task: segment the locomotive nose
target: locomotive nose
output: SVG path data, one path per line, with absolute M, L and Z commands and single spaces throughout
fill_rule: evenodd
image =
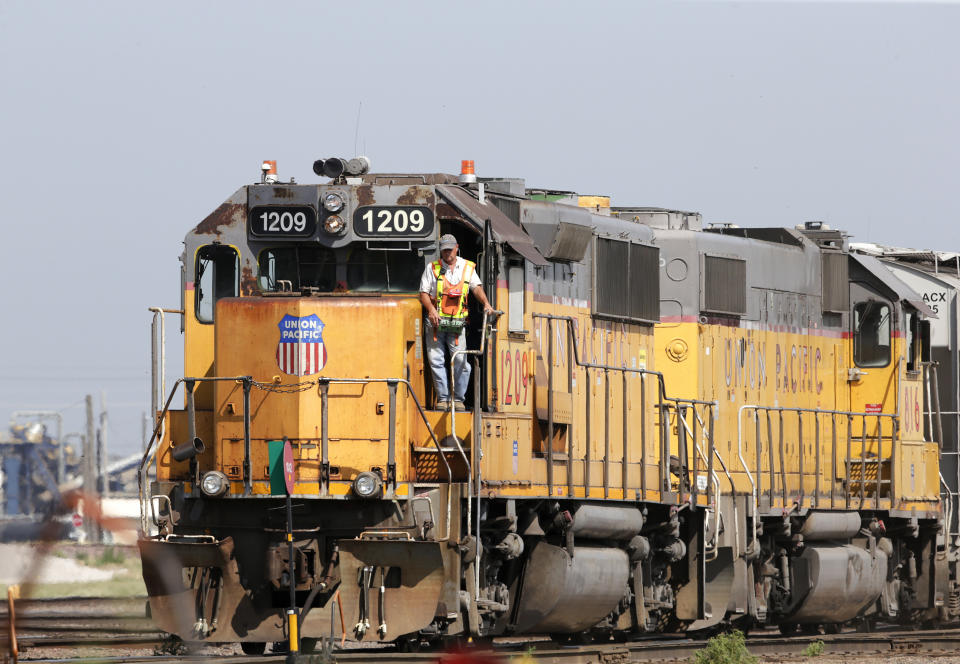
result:
M 255 384 L 250 396 L 250 431 L 254 492 L 268 486 L 266 442 L 286 438 L 294 443 L 299 491 L 351 495 L 352 482 L 363 473 L 376 473 L 389 484 L 405 461 L 406 422 L 411 411 L 409 392 L 423 389 L 422 364 L 418 330 L 419 304 L 410 298 L 335 297 L 250 297 L 225 299 L 218 302 L 215 338 L 215 374 L 222 376 L 251 376 Z M 215 432 L 217 462 L 229 468 L 242 468 L 244 428 L 241 385 L 224 380 L 214 386 Z
M 407 344 L 413 342 L 414 324 L 419 314 L 418 306 L 413 302 L 387 298 L 319 297 L 277 297 L 251 298 L 227 298 L 218 302 L 215 347 L 216 370 L 219 375 L 251 375 L 258 381 L 288 385 L 321 378 L 352 377 L 382 378 L 399 377 L 403 372 Z

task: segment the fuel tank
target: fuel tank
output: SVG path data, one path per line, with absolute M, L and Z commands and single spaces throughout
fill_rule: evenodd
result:
M 861 516 L 855 512 L 813 512 L 806 519 L 799 532 L 808 541 L 839 540 L 848 540 L 857 535 L 861 528 Z
M 790 616 L 790 620 L 801 623 L 820 622 L 830 623 L 847 621 L 857 616 L 880 596 L 886 579 L 888 559 L 886 553 L 876 547 L 873 552 L 852 545 L 832 546 L 818 546 L 807 547 L 801 556 L 793 564 L 792 580 L 795 593 L 807 592 L 798 609 Z
M 566 633 L 582 631 L 597 623 L 610 614 L 628 590 L 629 564 L 627 553 L 621 549 L 578 545 L 572 558 L 565 549 L 542 542 L 536 544 L 526 565 L 515 627 L 517 633 L 529 632 Z
M 629 540 L 640 533 L 643 525 L 643 517 L 639 510 L 631 506 L 602 506 L 589 504 L 580 506 L 575 513 L 570 527 L 577 538 L 596 539 Z

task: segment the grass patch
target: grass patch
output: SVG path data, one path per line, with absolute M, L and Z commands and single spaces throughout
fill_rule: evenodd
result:
M 807 645 L 802 654 L 808 657 L 817 657 L 823 654 L 825 647 L 824 641 L 820 640 L 816 640 Z
M 750 654 L 746 647 L 744 634 L 738 630 L 725 634 L 720 634 L 710 639 L 704 648 L 697 652 L 692 659 L 693 664 L 757 664 L 758 658 Z
M 112 547 L 106 547 L 94 563 L 98 566 L 102 566 L 122 564 L 126 559 L 122 552 Z
M 109 549 L 95 559 L 93 566 L 111 567 L 115 572 L 114 578 L 100 581 L 91 581 L 33 584 L 29 597 L 38 598 L 77 597 L 133 597 L 146 595 L 139 556 L 125 556 L 121 553 L 114 552 L 108 553 Z M 78 562 L 90 561 L 90 556 L 83 551 L 73 556 Z M 6 585 L 0 584 L 0 594 L 6 597 Z M 107 562 L 118 558 L 120 562 Z

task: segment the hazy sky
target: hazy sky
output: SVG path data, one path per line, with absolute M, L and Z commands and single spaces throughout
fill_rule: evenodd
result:
M 855 240 L 960 251 L 953 231 L 960 214 L 956 186 L 960 129 L 960 4 L 785 3 L 383 2 L 51 2 L 2 0 L 0 7 L 0 220 L 6 279 L 0 302 L 0 425 L 16 409 L 64 409 L 67 432 L 82 428 L 82 395 L 107 391 L 112 449 L 132 453 L 140 446 L 140 413 L 148 408 L 149 305 L 179 306 L 178 258 L 184 233 L 240 186 L 258 178 L 261 159 L 278 159 L 281 178 L 316 183 L 310 164 L 316 157 L 353 156 L 356 143 L 377 171 L 457 171 L 460 159 L 475 159 L 478 175 L 525 177 L 528 185 L 610 194 L 615 204 L 668 206 L 701 211 L 706 221 L 731 221 L 744 225 L 791 225 L 814 218 L 851 231 Z M 173 325 L 169 373 L 179 375 L 182 338 Z

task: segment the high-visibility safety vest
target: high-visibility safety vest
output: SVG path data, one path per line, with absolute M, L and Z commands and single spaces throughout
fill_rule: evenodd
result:
M 454 284 L 447 283 L 448 272 L 441 274 L 442 265 L 440 260 L 432 262 L 433 273 L 437 281 L 436 298 L 436 307 L 440 322 L 441 329 L 452 331 L 458 331 L 462 328 L 468 313 L 466 304 L 469 290 L 469 283 L 475 269 L 475 263 L 466 260 L 460 281 Z

